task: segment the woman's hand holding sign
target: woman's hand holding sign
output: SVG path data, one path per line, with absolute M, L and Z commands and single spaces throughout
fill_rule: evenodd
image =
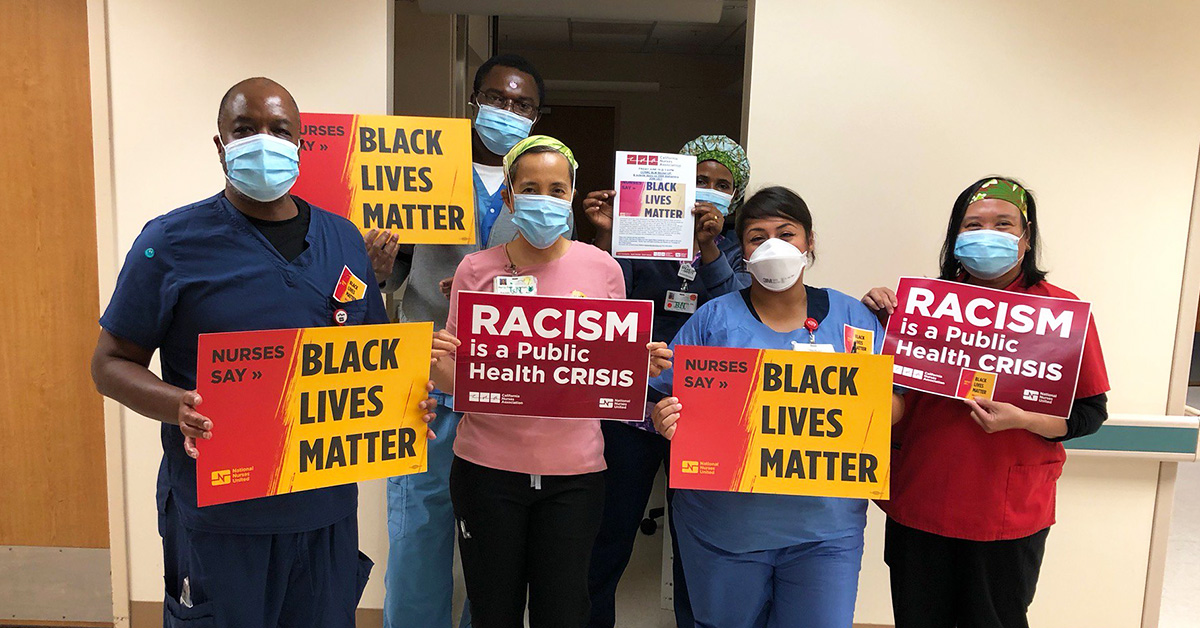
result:
M 653 342 L 646 344 L 649 351 L 650 361 L 649 376 L 652 378 L 656 377 L 663 371 L 671 368 L 671 360 L 673 353 L 664 342 Z
M 895 293 L 891 288 L 885 287 L 877 287 L 872 289 L 861 299 L 862 303 L 875 313 L 881 322 L 885 323 L 898 306 L 898 301 Z
M 670 441 L 673 437 L 676 430 L 676 426 L 682 406 L 676 397 L 666 397 L 659 401 L 654 407 L 651 414 L 652 420 L 657 431 L 664 437 Z
M 195 410 L 197 406 L 201 404 L 202 399 L 196 391 L 187 391 L 180 398 L 178 406 L 177 422 L 184 437 L 184 448 L 187 454 L 194 459 L 198 458 L 199 454 L 196 444 L 196 439 L 201 438 L 206 440 L 212 437 L 212 421 Z
M 421 419 L 427 424 L 431 423 L 436 417 L 436 410 L 438 403 L 436 399 L 431 396 L 423 400 L 417 405 L 426 412 Z M 427 393 L 432 393 L 436 386 L 434 381 L 430 380 L 426 386 Z M 436 439 L 436 435 L 431 428 L 427 428 L 427 437 L 430 439 Z
M 435 332 L 433 336 L 431 356 L 431 363 L 437 364 L 444 358 L 454 355 L 458 347 L 461 343 L 457 338 L 445 329 L 442 329 Z
M 1066 434 L 1066 421 L 1060 418 L 1038 413 L 1028 412 L 1010 403 L 1000 402 L 981 397 L 964 399 L 965 404 L 969 407 L 972 419 L 988 434 L 1014 429 L 1024 429 L 1045 438 L 1057 438 Z
M 704 202 L 697 202 L 693 208 L 692 213 L 695 218 L 695 238 L 698 250 L 701 255 L 702 263 L 707 264 L 712 263 L 722 254 L 716 243 L 716 238 L 724 228 L 724 216 L 713 204 Z
M 599 190 L 588 193 L 583 202 L 585 214 L 591 223 L 600 231 L 611 232 L 613 225 L 613 211 L 612 200 L 615 196 L 615 190 Z
M 449 394 L 453 394 L 454 372 L 454 356 L 461 341 L 447 330 L 442 329 L 435 332 L 433 336 L 431 356 L 431 378 L 437 388 Z

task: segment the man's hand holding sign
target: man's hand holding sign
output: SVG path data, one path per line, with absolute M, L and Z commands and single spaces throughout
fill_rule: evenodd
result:
M 201 506 L 425 471 L 425 441 L 436 436 L 427 428 L 436 406 L 424 356 L 431 333 L 430 323 L 416 323 L 204 334 L 200 336 L 197 370 L 198 390 L 185 394 L 180 403 L 180 424 L 188 454 L 197 459 L 197 495 Z M 196 409 L 205 398 L 205 415 Z

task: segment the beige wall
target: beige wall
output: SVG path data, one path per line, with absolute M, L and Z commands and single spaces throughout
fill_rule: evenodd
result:
M 390 92 L 388 47 L 390 0 L 350 0 L 334 3 L 317 0 L 213 0 L 183 3 L 148 0 L 107 0 L 111 119 L 113 208 L 97 221 L 115 236 L 115 247 L 121 259 L 146 221 L 173 208 L 213 194 L 223 187 L 223 178 L 212 142 L 219 99 L 228 87 L 242 78 L 261 74 L 275 79 L 290 89 L 304 111 L 386 113 Z M 130 598 L 136 602 L 162 600 L 161 546 L 156 528 L 154 485 L 161 450 L 157 423 L 122 409 L 124 445 L 125 513 L 127 518 Z M 379 563 L 364 600 L 364 606 L 379 608 L 382 602 L 382 576 L 386 553 L 382 482 L 364 485 L 361 502 L 362 548 Z M 109 285 L 120 265 L 117 256 L 105 254 L 101 245 L 101 286 Z
M 834 3 L 759 0 L 755 3 L 747 141 L 756 187 L 776 182 L 797 188 L 813 210 L 820 258 L 807 280 L 858 296 L 874 285 L 894 285 L 898 274 L 934 275 L 945 222 L 956 194 L 978 177 L 999 172 L 1023 179 L 1038 197 L 1046 266 L 1052 281 L 1092 301 L 1113 388 L 1109 401 L 1112 412 L 1161 414 L 1165 411 L 1200 131 L 1200 43 L 1192 31 L 1200 21 L 1200 3 L 1184 0 L 1146 4 L 1129 0 L 983 2 L 857 0 Z M 1059 524 L 1051 534 L 1041 587 L 1032 612 L 1035 626 L 1135 626 L 1140 615 L 1156 464 L 1071 457 L 1060 489 Z M 889 623 L 886 571 L 878 557 L 880 529 L 872 524 L 857 620 L 870 623 Z
M 814 210 L 821 257 L 812 278 L 856 295 L 873 285 L 893 284 L 897 273 L 932 274 L 951 204 L 958 192 L 980 176 L 999 172 L 1022 178 L 1037 194 L 1050 279 L 1092 301 L 1113 384 L 1112 407 L 1117 412 L 1164 412 L 1200 130 L 1200 44 L 1191 28 L 1200 21 L 1200 3 L 1067 0 L 1053 3 L 1025 0 L 1011 3 L 859 0 L 835 3 L 801 3 L 766 0 L 756 3 L 749 142 L 756 184 L 783 183 L 798 189 Z
M 450 116 L 454 110 L 454 88 L 451 67 L 455 46 L 455 16 L 446 14 L 434 15 L 421 13 L 416 0 L 395 0 L 394 94 L 393 113 L 400 115 L 431 116 Z
M 548 90 L 546 103 L 616 103 L 619 108 L 617 149 L 675 152 L 686 142 L 701 134 L 725 134 L 736 139 L 740 136 L 742 58 L 735 56 L 720 56 L 529 50 L 500 50 L 521 54 L 532 62 L 545 79 L 609 81 L 656 82 L 661 86 L 658 92 L 577 92 Z

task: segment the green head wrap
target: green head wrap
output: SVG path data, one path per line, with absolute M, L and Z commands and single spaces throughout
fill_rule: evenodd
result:
M 513 165 L 521 155 L 535 147 L 546 146 L 565 156 L 573 172 L 579 168 L 572 152 L 565 144 L 554 138 L 544 135 L 532 135 L 518 142 L 503 158 L 503 167 L 505 179 L 510 181 L 510 172 Z
M 744 196 L 750 176 L 750 165 L 744 149 L 736 142 L 724 135 L 702 135 L 684 145 L 680 154 L 696 156 L 698 163 L 711 160 L 716 161 L 728 168 L 733 175 L 735 191 L 734 198 L 735 203 L 739 202 Z
M 979 189 L 970 199 L 968 204 L 987 199 L 997 199 L 1005 201 L 1017 207 L 1025 218 L 1028 219 L 1027 193 L 1025 189 L 1015 182 L 1001 179 L 993 178 L 982 185 Z

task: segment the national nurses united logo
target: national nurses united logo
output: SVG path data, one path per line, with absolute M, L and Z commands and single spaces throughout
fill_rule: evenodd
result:
M 238 467 L 240 468 L 224 469 L 211 472 L 211 486 L 222 486 L 245 483 L 250 481 L 252 475 L 253 467 Z
M 719 467 L 719 463 L 713 462 L 706 462 L 695 460 L 685 460 L 681 462 L 681 472 L 686 474 L 699 475 L 714 475 Z

